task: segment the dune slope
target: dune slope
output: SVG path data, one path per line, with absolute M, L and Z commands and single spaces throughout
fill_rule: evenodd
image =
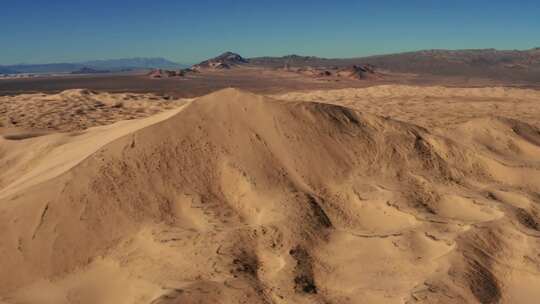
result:
M 47 131 L 61 131 L 66 132 L 83 130 L 91 127 L 105 125 L 124 120 L 147 117 L 165 110 L 174 108 L 183 104 L 183 100 L 179 100 L 168 97 L 151 94 L 113 93 L 97 92 L 84 89 L 73 89 L 54 94 L 45 94 L 41 93 L 29 94 L 23 94 L 12 96 L 0 96 L 0 133 L 13 138 L 23 138 L 32 137 L 32 134 L 40 135 Z
M 538 206 L 540 194 L 540 132 L 535 127 L 515 120 L 495 118 L 468 122 L 458 128 L 436 135 L 422 127 L 329 104 L 274 100 L 229 88 L 193 101 L 173 113 L 112 138 L 52 176 L 48 171 L 28 172 L 36 182 L 15 187 L 24 176 L 10 175 L 0 187 L 0 303 L 386 303 L 533 303 L 540 295 L 536 287 L 540 285 L 540 222 Z M 3 155 L 14 153 L 2 138 Z M 48 162 L 38 158 L 36 169 Z M 45 140 L 53 135 L 23 141 Z
M 430 86 L 424 87 L 400 85 L 381 85 L 365 88 L 290 92 L 273 96 L 277 99 L 296 101 L 314 101 L 335 104 L 356 109 L 363 112 L 390 117 L 394 119 L 407 122 L 427 128 L 432 132 L 434 128 L 447 127 L 455 127 L 473 119 L 496 115 L 516 119 L 540 128 L 540 104 L 540 91 L 535 90 L 500 87 L 466 88 L 451 88 L 440 86 Z

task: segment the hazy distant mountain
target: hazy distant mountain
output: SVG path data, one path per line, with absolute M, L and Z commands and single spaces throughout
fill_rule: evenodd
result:
M 506 50 L 484 49 L 462 50 L 429 50 L 365 57 L 339 59 L 294 55 L 290 55 L 279 57 L 267 57 L 245 58 L 238 54 L 231 52 L 226 52 L 214 58 L 206 60 L 192 67 L 195 69 L 228 69 L 246 64 L 257 66 L 273 68 L 292 67 L 334 67 L 341 68 L 354 66 L 374 65 L 378 70 L 387 70 L 395 72 L 449 76 L 473 77 L 510 80 L 540 81 L 540 47 L 528 50 Z M 64 63 L 0 66 L 0 73 L 55 73 L 64 72 L 71 73 L 85 68 L 98 71 L 108 70 L 113 72 L 125 70 L 148 69 L 164 69 L 173 70 L 188 67 L 162 58 L 129 58 L 127 59 L 99 60 L 75 63 Z
M 251 64 L 262 66 L 275 67 L 282 67 L 285 65 L 301 67 L 306 66 L 323 66 L 333 59 L 324 58 L 312 56 L 304 56 L 293 54 L 280 57 L 270 57 L 270 56 L 250 58 L 249 60 Z
M 85 67 L 81 68 L 81 69 L 71 72 L 71 74 L 93 74 L 106 73 L 110 73 L 110 71 L 108 70 L 99 70 L 91 68 Z
M 170 61 L 163 58 L 122 58 L 124 59 L 99 60 L 71 63 L 32 64 L 25 64 L 0 66 L 0 70 L 7 70 L 13 73 L 70 73 L 85 69 L 89 69 L 99 71 L 107 70 L 113 72 L 117 71 L 143 69 L 164 68 L 182 68 L 187 66 Z
M 428 50 L 387 55 L 373 56 L 359 59 L 360 61 L 369 62 L 381 68 L 390 69 L 396 71 L 418 73 L 426 73 L 442 75 L 466 75 L 482 77 L 515 78 L 513 79 L 534 76 L 540 77 L 540 48 L 528 50 L 501 50 L 489 49 L 467 50 Z
M 273 67 L 295 66 L 300 67 L 308 66 L 317 67 L 342 67 L 354 65 L 371 64 L 380 69 L 384 69 L 396 72 L 450 76 L 480 77 L 485 78 L 536 81 L 540 81 L 540 47 L 528 50 L 506 50 L 484 49 L 460 50 L 430 50 L 364 57 L 341 59 L 332 59 L 307 56 L 290 55 L 281 57 L 264 57 L 250 58 L 249 62 L 254 65 Z
M 102 60 L 98 60 L 83 62 L 82 64 L 88 67 L 95 69 L 117 69 L 140 68 L 148 69 L 159 68 L 180 68 L 187 67 L 187 65 L 176 63 L 163 58 L 126 58 L 122 59 Z
M 18 73 L 52 73 L 71 72 L 79 69 L 83 67 L 83 65 L 74 64 L 70 63 L 54 63 L 50 64 L 23 64 L 6 66 L 2 67 L 7 69 L 15 71 Z
M 15 70 L 0 66 L 0 74 L 14 74 L 18 72 L 16 71 Z

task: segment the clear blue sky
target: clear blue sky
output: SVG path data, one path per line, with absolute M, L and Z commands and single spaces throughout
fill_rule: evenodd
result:
M 351 57 L 422 49 L 443 48 L 455 49 L 470 48 L 525 49 L 540 46 L 540 0 L 381 0 L 377 1 L 343 0 L 272 0 L 199 0 L 195 1 L 145 0 L 5 0 L 0 3 L 0 64 L 61 62 L 124 57 L 164 57 L 178 62 L 193 63 L 227 50 L 235 51 L 246 57 L 265 55 L 283 55 L 291 53 L 329 57 Z

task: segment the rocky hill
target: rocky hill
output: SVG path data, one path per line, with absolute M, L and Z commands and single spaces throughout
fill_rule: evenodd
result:
M 193 66 L 193 69 L 197 70 L 206 69 L 213 69 L 217 70 L 224 69 L 228 69 L 240 66 L 249 63 L 249 61 L 238 54 L 231 52 L 226 52 L 214 58 L 206 60 L 200 63 Z

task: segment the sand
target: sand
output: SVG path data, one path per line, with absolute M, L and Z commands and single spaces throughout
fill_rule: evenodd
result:
M 272 98 L 230 89 L 180 103 L 153 116 L 105 125 L 71 129 L 25 138 L 0 136 L 0 303 L 416 303 L 536 303 L 540 295 L 540 135 L 538 118 L 540 92 L 504 88 L 458 89 L 427 87 L 382 86 L 373 88 L 290 93 Z M 60 120 L 57 126 L 78 125 Z
M 540 100 L 540 91 L 536 90 L 501 87 L 461 88 L 449 88 L 438 86 L 423 87 L 400 85 L 381 85 L 366 88 L 348 89 L 302 91 L 277 94 L 270 97 L 285 100 L 310 101 L 336 104 L 357 109 L 361 111 L 407 122 L 431 129 L 442 127 L 452 127 L 477 118 L 482 118 L 490 116 L 497 116 L 516 119 L 540 127 L 540 108 L 537 104 Z
M 174 108 L 182 104 L 185 100 L 173 99 L 169 97 L 149 94 L 115 93 L 98 92 L 84 89 L 72 89 L 56 94 L 23 94 L 12 96 L 0 96 L 0 133 L 10 131 L 31 129 L 34 133 L 41 132 L 37 134 L 53 131 L 78 131 L 92 127 L 110 124 L 122 120 L 134 119 L 147 117 L 165 110 Z

